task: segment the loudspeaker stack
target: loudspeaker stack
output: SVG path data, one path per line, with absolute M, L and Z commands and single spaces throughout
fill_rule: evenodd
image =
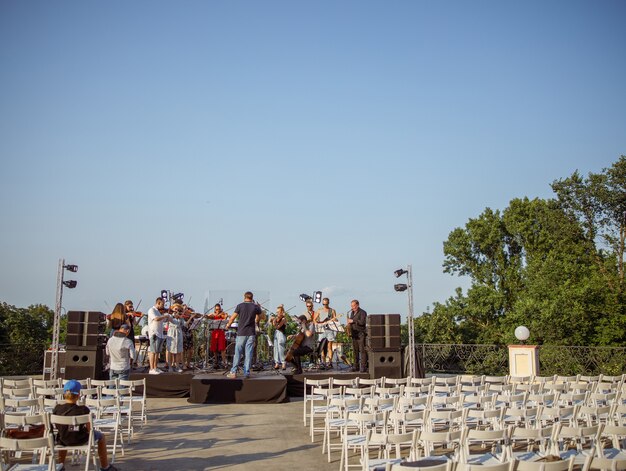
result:
M 105 349 L 107 338 L 105 334 L 106 324 L 106 316 L 103 312 L 89 311 L 69 311 L 66 341 L 65 374 L 65 379 L 83 379 L 87 378 L 98 379 L 105 379 L 104 363 Z
M 367 316 L 367 338 L 368 350 L 369 372 L 371 377 L 378 378 L 383 376 L 391 378 L 403 378 L 402 355 L 400 337 L 400 328 L 401 322 L 399 314 L 373 314 Z

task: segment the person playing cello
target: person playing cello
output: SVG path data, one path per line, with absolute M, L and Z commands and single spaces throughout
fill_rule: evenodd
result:
M 309 354 L 314 351 L 315 343 L 315 325 L 312 320 L 308 320 L 305 315 L 301 315 L 298 319 L 300 324 L 300 329 L 294 341 L 294 347 L 296 343 L 299 345 L 295 348 L 291 348 L 287 357 L 288 358 L 292 357 L 290 361 L 294 364 L 295 368 L 292 374 L 302 374 L 303 372 L 301 364 L 301 357 Z

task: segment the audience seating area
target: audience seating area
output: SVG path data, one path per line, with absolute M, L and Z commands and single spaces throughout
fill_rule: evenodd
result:
M 453 377 L 442 377 L 364 380 L 345 381 L 305 379 L 305 394 L 303 404 L 303 419 L 313 443 L 321 438 L 321 450 L 330 462 L 339 455 L 339 471 L 359 470 L 398 471 L 405 469 L 422 468 L 432 471 L 547 471 L 605 469 L 617 470 L 626 469 L 626 376 L 597 376 L 503 377 L 462 375 Z
M 61 467 L 55 462 L 57 451 L 64 448 L 69 448 L 68 459 L 75 463 L 84 459 L 84 469 L 98 469 L 96 461 L 97 454 L 95 443 L 90 443 L 77 447 L 62 447 L 53 439 L 56 424 L 75 423 L 89 423 L 94 429 L 102 432 L 106 436 L 110 462 L 114 463 L 118 453 L 124 454 L 124 446 L 129 444 L 139 429 L 147 423 L 146 390 L 145 379 L 135 381 L 97 380 L 86 379 L 80 381 L 81 385 L 79 404 L 87 406 L 92 412 L 86 416 L 66 417 L 52 415 L 55 405 L 65 403 L 63 396 L 65 380 L 35 380 L 31 378 L 22 380 L 0 379 L 0 470 L 40 469 L 53 470 Z

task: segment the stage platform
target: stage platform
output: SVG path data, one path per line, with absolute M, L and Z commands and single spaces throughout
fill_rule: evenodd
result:
M 146 379 L 146 396 L 154 398 L 189 398 L 189 402 L 198 404 L 209 403 L 275 403 L 288 402 L 290 397 L 302 397 L 304 393 L 304 378 L 325 379 L 331 377 L 339 379 L 352 379 L 358 377 L 369 378 L 368 373 L 356 373 L 334 370 L 318 371 L 320 370 L 307 371 L 298 375 L 278 373 L 272 370 L 268 371 L 253 372 L 251 378 L 245 379 L 240 376 L 234 380 L 226 377 L 225 372 L 204 372 L 164 373 L 157 375 L 137 372 L 131 374 L 130 380 Z

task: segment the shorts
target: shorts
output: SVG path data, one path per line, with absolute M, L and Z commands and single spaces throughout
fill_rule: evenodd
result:
M 160 353 L 162 349 L 164 341 L 164 339 L 155 335 L 152 335 L 154 336 L 150 339 L 150 343 L 149 352 L 154 353 Z
M 327 329 L 321 334 L 320 339 L 323 338 L 327 339 L 329 342 L 333 342 L 336 340 L 337 332 L 329 329 Z
M 217 329 L 212 331 L 211 335 L 210 350 L 212 352 L 220 352 L 226 350 L 226 344 L 225 331 L 221 329 Z
M 94 442 L 97 443 L 103 438 L 103 434 L 100 431 L 93 429 Z

